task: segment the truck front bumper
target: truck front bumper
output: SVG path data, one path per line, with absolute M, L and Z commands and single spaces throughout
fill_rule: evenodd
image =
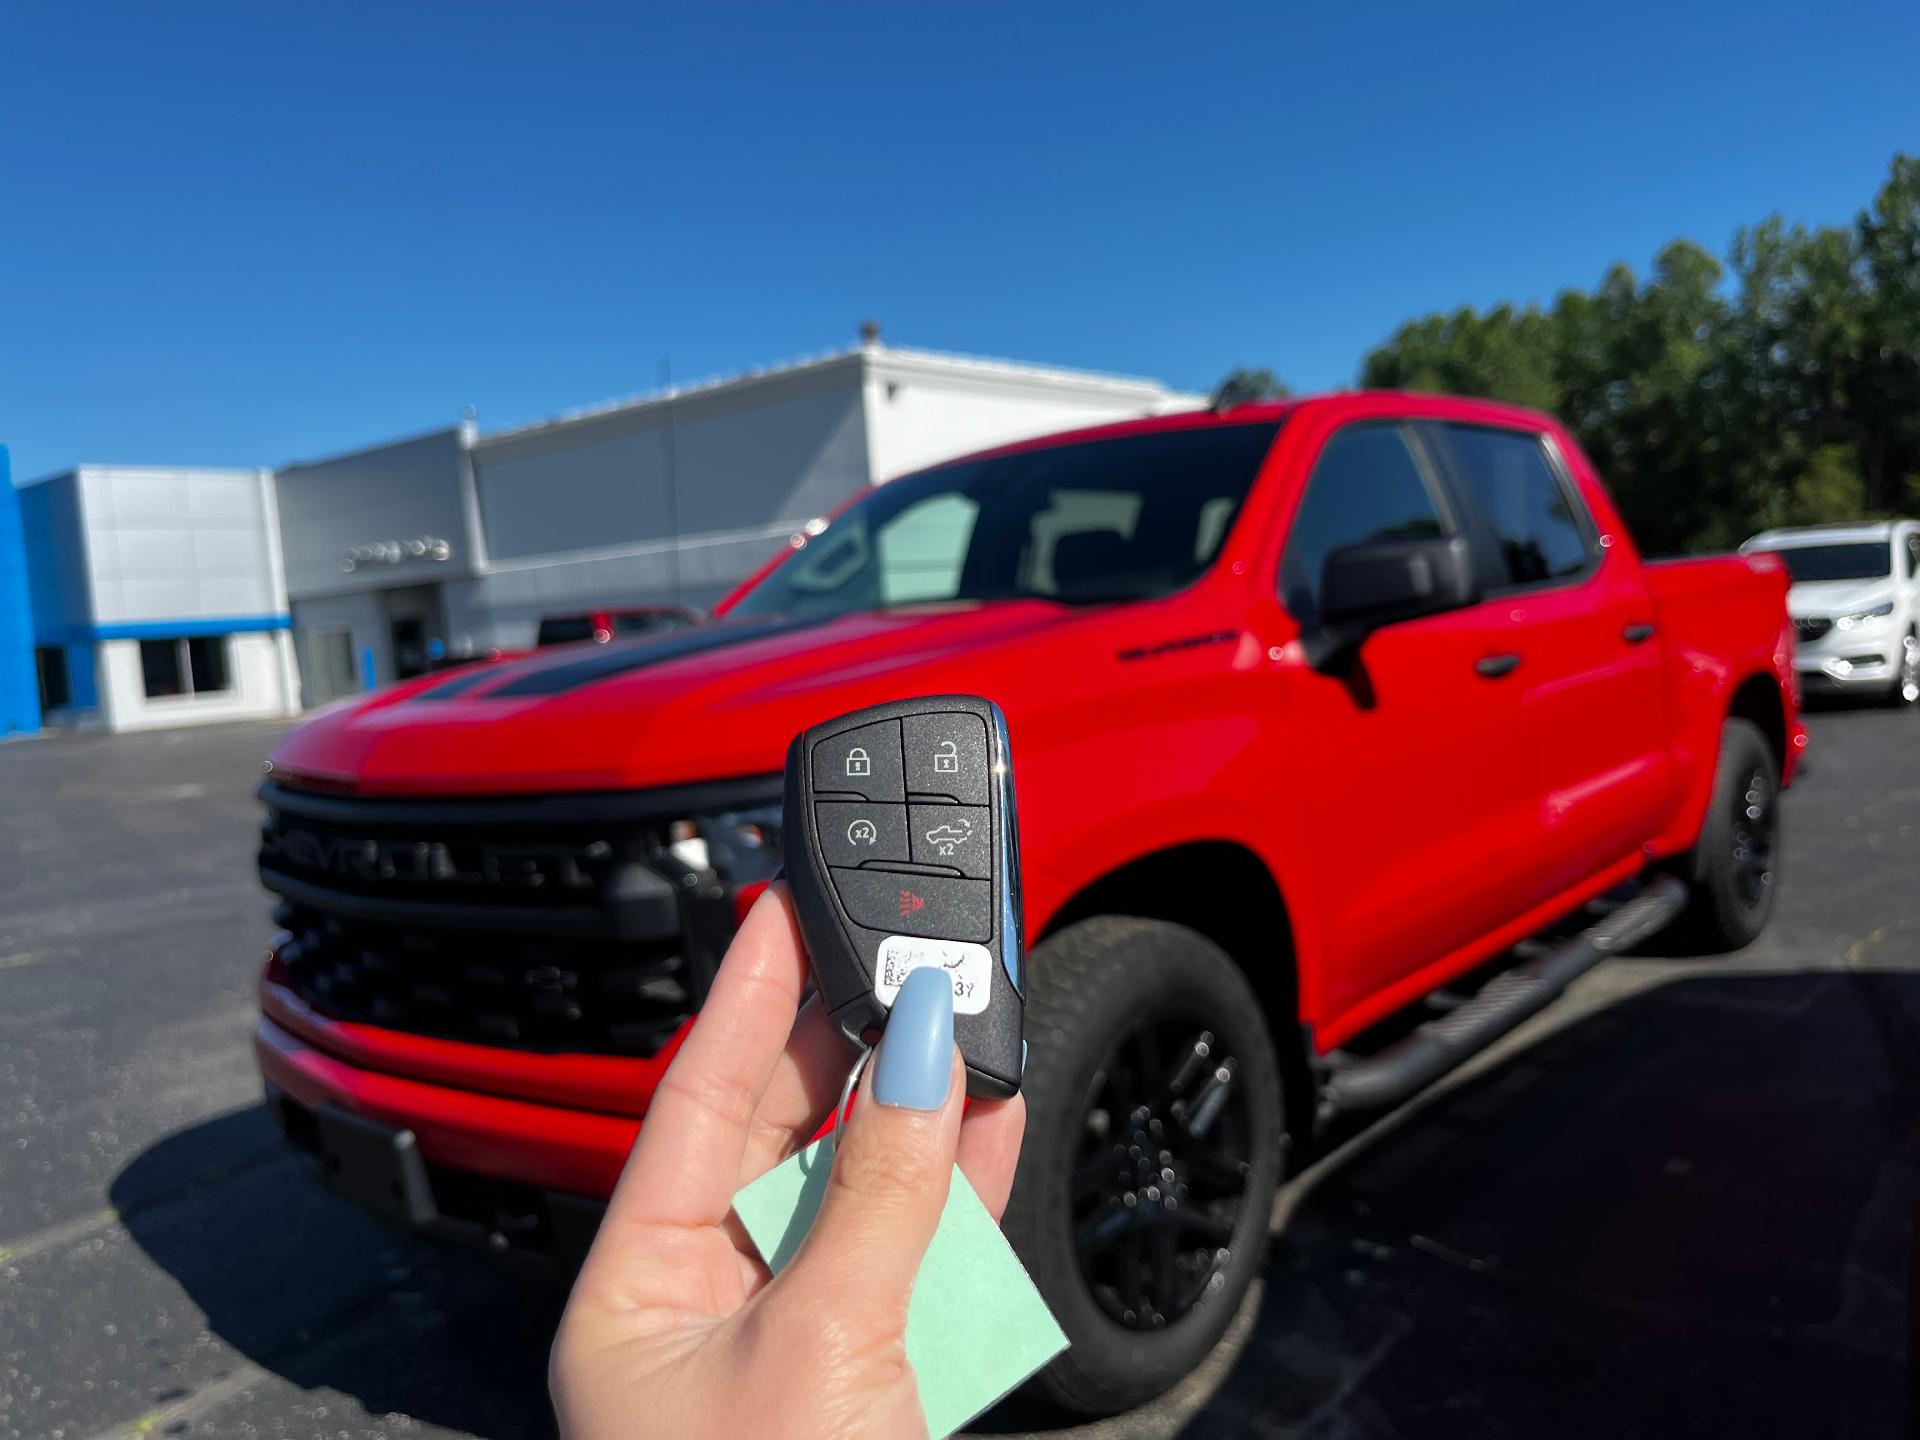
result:
M 373 1030 L 318 1014 L 287 986 L 276 960 L 270 960 L 260 980 L 261 1011 L 253 1046 L 272 1112 L 289 1140 L 313 1158 L 317 1178 L 389 1220 L 437 1237 L 560 1262 L 576 1262 L 590 1239 L 638 1132 L 639 1118 L 553 1101 L 575 1097 L 641 1109 L 672 1050 L 644 1062 L 617 1062 L 579 1056 L 563 1068 L 558 1057 L 517 1054 Z M 489 1093 L 488 1084 L 534 1097 Z
M 426 1235 L 562 1266 L 577 1265 L 591 1240 L 638 1123 L 460 1091 L 360 1069 L 339 1062 L 263 1017 L 255 1031 L 255 1052 L 266 1086 L 268 1105 L 289 1141 L 312 1158 L 315 1178 L 394 1224 Z

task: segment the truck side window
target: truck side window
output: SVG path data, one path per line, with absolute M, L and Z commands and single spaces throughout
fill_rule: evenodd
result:
M 1444 427 L 1450 450 L 1462 480 L 1498 544 L 1505 575 L 1493 577 L 1494 583 L 1523 587 L 1575 575 L 1588 566 L 1592 553 L 1591 528 L 1579 504 L 1550 464 L 1536 435 L 1455 423 Z
M 1282 600 L 1304 627 L 1316 624 L 1322 567 L 1328 553 L 1336 548 L 1376 541 L 1440 537 L 1445 529 L 1427 480 L 1400 427 L 1390 424 L 1365 424 L 1342 429 L 1329 440 L 1319 456 L 1293 520 L 1281 569 Z

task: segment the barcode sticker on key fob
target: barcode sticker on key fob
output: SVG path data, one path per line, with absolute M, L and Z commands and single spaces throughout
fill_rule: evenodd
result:
M 982 945 L 895 935 L 881 941 L 874 987 L 875 998 L 890 1008 L 908 974 L 919 968 L 936 967 L 946 970 L 953 985 L 955 1014 L 974 1015 L 984 1013 L 992 995 L 992 954 Z

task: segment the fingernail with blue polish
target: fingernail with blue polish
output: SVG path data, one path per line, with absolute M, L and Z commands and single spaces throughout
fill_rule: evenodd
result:
M 927 1111 L 940 1109 L 947 1096 L 950 1084 L 953 1046 L 953 995 L 951 981 L 944 970 L 929 966 L 910 973 L 895 998 L 875 1059 L 873 1098 L 881 1105 Z

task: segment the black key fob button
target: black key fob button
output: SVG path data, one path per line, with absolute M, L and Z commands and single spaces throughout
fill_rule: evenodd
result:
M 992 835 L 989 829 L 989 809 L 983 806 L 935 805 L 910 805 L 911 860 L 921 865 L 951 867 L 972 878 L 986 880 L 991 878 Z
M 839 794 L 858 795 L 872 801 L 903 801 L 904 795 L 902 776 L 900 722 L 887 721 L 840 732 L 814 744 L 812 758 L 814 791 L 818 795 Z
M 992 939 L 992 887 L 986 882 L 898 872 L 834 869 L 829 873 L 850 919 L 864 928 L 896 934 L 983 943 Z
M 913 794 L 945 797 L 963 804 L 987 805 L 990 778 L 986 727 L 979 716 L 956 711 L 905 716 L 902 722 L 906 762 L 906 789 Z
M 903 805 L 836 802 L 819 802 L 816 811 L 821 852 L 829 867 L 858 867 L 870 861 L 905 861 L 912 858 L 908 845 L 907 810 Z

